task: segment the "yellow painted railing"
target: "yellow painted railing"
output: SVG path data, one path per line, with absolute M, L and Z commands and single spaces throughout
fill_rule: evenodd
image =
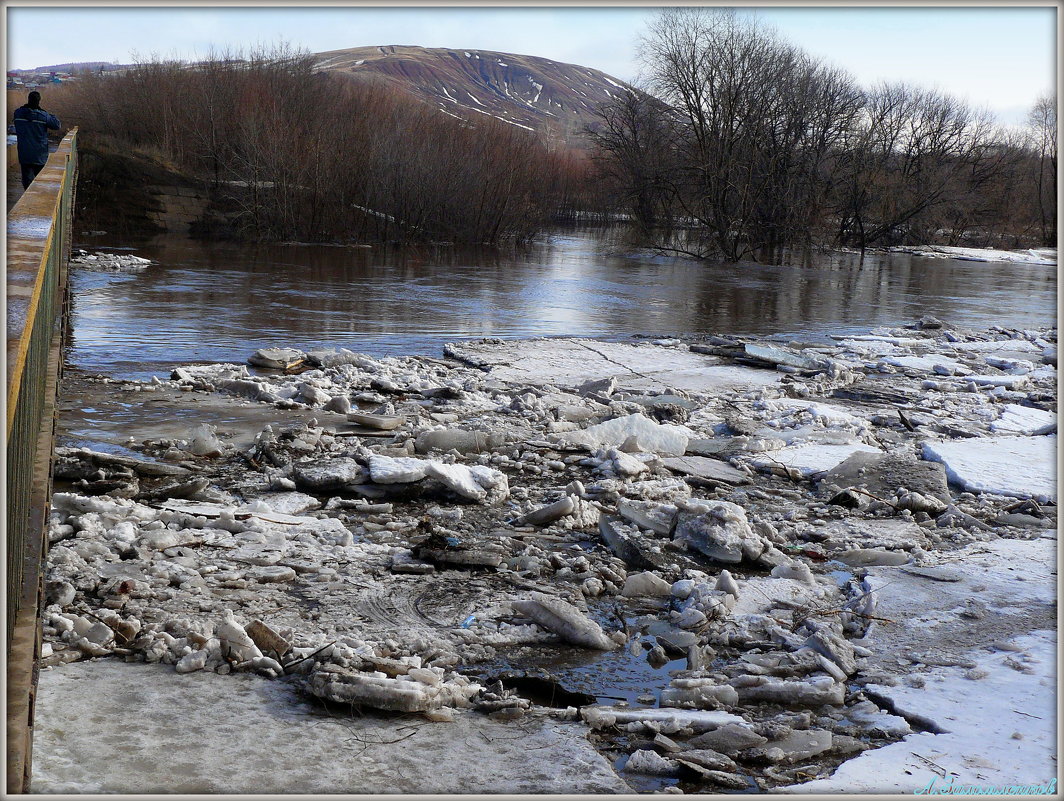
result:
M 57 389 L 60 370 L 72 218 L 77 174 L 77 128 L 67 134 L 44 168 L 8 214 L 7 243 L 6 526 L 4 544 L 7 573 L 7 792 L 28 792 L 31 758 L 33 711 L 41 636 L 40 620 L 50 498 Z

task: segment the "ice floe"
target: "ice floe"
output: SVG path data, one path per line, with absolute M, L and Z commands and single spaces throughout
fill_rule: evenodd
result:
M 984 492 L 1013 497 L 1055 500 L 1057 496 L 1056 464 L 1057 438 L 1054 434 L 1037 437 L 984 437 L 950 441 L 934 440 L 924 441 L 921 446 L 924 457 L 943 463 L 951 480 L 970 492 Z

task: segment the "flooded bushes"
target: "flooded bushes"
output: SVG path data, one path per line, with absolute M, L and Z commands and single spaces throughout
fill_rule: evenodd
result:
M 810 55 L 767 30 L 724 9 L 674 9 L 661 12 L 641 41 L 648 95 L 632 89 L 600 112 L 600 127 L 593 133 L 603 170 L 617 200 L 661 250 L 698 257 L 771 258 L 782 248 L 942 243 L 1008 247 L 1055 244 L 1053 193 L 1055 189 L 1055 103 L 1045 99 L 1032 114 L 1029 137 L 996 130 L 989 116 L 946 94 L 902 83 L 886 83 L 864 90 L 847 74 Z
M 336 76 L 315 73 L 313 57 L 281 46 L 244 57 L 222 54 L 195 65 L 155 60 L 141 63 L 122 73 L 87 77 L 55 97 L 65 121 L 81 126 L 87 145 L 106 137 L 118 153 L 150 152 L 195 176 L 216 200 L 229 207 L 236 234 L 259 239 L 344 240 L 370 241 L 399 240 L 487 242 L 532 237 L 549 218 L 561 175 L 561 160 L 548 153 L 532 132 L 489 118 L 475 124 L 449 117 L 395 90 L 371 85 L 353 85 Z

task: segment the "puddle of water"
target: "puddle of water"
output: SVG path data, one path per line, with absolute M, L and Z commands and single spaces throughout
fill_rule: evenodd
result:
M 641 793 L 652 793 L 662 790 L 667 787 L 679 785 L 679 778 L 625 772 L 624 768 L 631 755 L 623 755 L 614 760 L 613 765 L 614 769 L 625 778 L 634 791 Z
M 657 668 L 647 662 L 647 647 L 632 648 L 628 643 L 621 648 L 604 652 L 567 645 L 526 647 L 512 654 L 500 654 L 498 661 L 476 667 L 484 676 L 506 671 L 526 672 L 530 674 L 550 674 L 566 691 L 582 693 L 592 696 L 597 704 L 610 705 L 624 704 L 632 707 L 645 708 L 659 706 L 661 690 L 669 686 L 673 672 L 688 669 L 686 656 L 671 659 Z M 606 629 L 616 628 L 618 604 L 591 602 L 589 606 L 590 616 Z M 655 641 L 653 636 L 647 636 L 645 630 L 648 619 L 641 610 L 627 608 L 622 610 L 628 630 L 634 632 L 644 629 L 642 641 L 652 645 Z
M 850 581 L 854 581 L 855 577 L 852 569 L 842 563 L 835 560 L 830 560 L 827 564 L 833 566 L 838 564 L 837 568 L 827 571 L 830 576 L 835 580 L 840 589 L 844 589 Z
M 130 436 L 137 442 L 154 438 L 187 439 L 195 426 L 204 422 L 217 427 L 219 438 L 235 447 L 247 447 L 266 424 L 277 425 L 277 410 L 270 405 L 254 403 L 233 397 L 161 390 L 157 392 L 127 392 L 111 384 L 102 384 L 86 380 L 74 370 L 64 376 L 61 392 L 57 445 L 64 447 L 87 447 L 105 452 L 129 453 L 126 446 Z M 343 416 L 317 410 L 285 412 L 285 419 L 293 423 L 312 420 L 342 422 Z
M 655 707 L 659 704 L 661 690 L 669 685 L 672 671 L 683 670 L 687 667 L 686 657 L 671 660 L 661 667 L 654 668 L 646 660 L 646 651 L 641 648 L 635 656 L 627 646 L 607 653 L 567 646 L 523 650 L 518 658 L 506 658 L 488 666 L 485 672 L 489 674 L 505 669 L 532 672 L 545 671 L 554 677 L 565 690 L 593 695 L 596 704 L 611 705 L 622 703 L 632 707 Z M 653 702 L 639 701 L 652 695 Z

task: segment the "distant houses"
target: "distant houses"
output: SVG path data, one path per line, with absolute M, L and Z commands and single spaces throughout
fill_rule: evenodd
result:
M 33 73 L 17 71 L 8 71 L 7 76 L 7 89 L 32 89 L 51 84 L 58 84 L 70 80 L 75 80 L 77 76 L 64 72 Z
M 53 84 L 59 84 L 67 81 L 79 79 L 79 75 L 72 72 L 58 70 L 50 71 L 11 70 L 7 72 L 7 89 L 32 89 Z

